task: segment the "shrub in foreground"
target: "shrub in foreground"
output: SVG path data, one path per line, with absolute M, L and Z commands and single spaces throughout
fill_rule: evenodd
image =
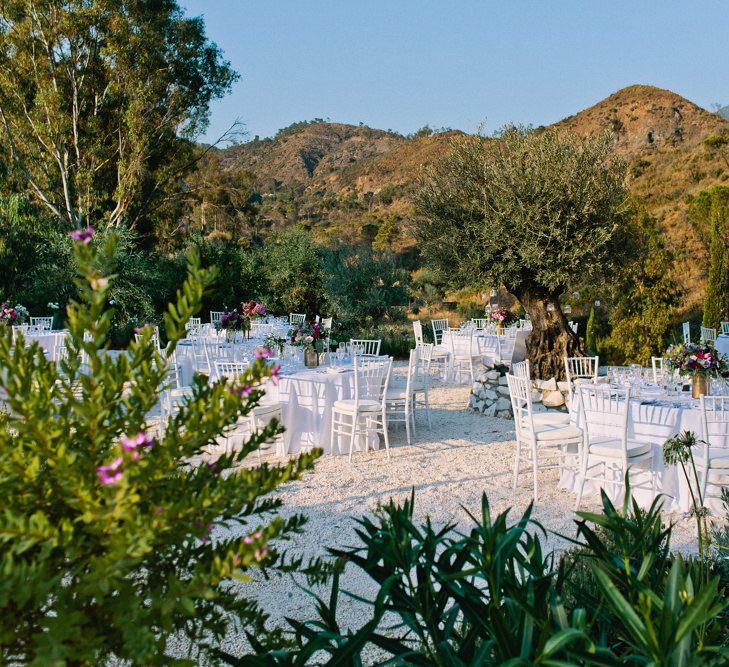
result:
M 90 235 L 78 234 L 75 251 L 81 273 L 75 284 L 79 298 L 68 306 L 68 359 L 57 365 L 47 360 L 37 345 L 13 344 L 9 329 L 0 327 L 0 389 L 6 410 L 0 429 L 0 662 L 39 665 L 98 665 L 113 656 L 133 664 L 198 664 L 234 624 L 248 628 L 267 649 L 278 645 L 281 633 L 264 633 L 265 614 L 228 584 L 235 579 L 244 579 L 252 568 L 304 569 L 300 562 L 287 562 L 270 542 L 301 528 L 304 519 L 297 515 L 285 520 L 274 514 L 280 502 L 266 495 L 285 481 L 298 478 L 311 467 L 318 453 L 303 455 L 280 467 L 243 468 L 236 465 L 281 428 L 275 423 L 251 438 L 234 454 L 203 458 L 203 454 L 216 452 L 215 440 L 261 399 L 260 382 L 272 372 L 262 359 L 234 383 L 208 384 L 200 378 L 162 435 L 149 416 L 167 382 L 167 357 L 184 334 L 184 324 L 200 307 L 203 292 L 214 276 L 191 256 L 189 276 L 164 317 L 169 346 L 163 355 L 150 343 L 151 327 L 123 354 L 113 356 L 107 349 L 114 313 L 106 308 L 113 277 L 106 273 L 115 251 L 113 237 L 97 253 L 88 242 Z M 164 655 L 167 641 L 172 636 L 194 646 L 195 661 L 176 661 Z
M 728 664 L 729 649 L 721 646 L 722 614 L 728 602 L 708 564 L 669 555 L 670 528 L 661 527 L 660 501 L 644 512 L 626 502 L 619 512 L 604 494 L 602 514 L 581 514 L 578 531 L 580 547 L 555 568 L 555 557 L 543 548 L 544 529 L 531 518 L 531 507 L 512 525 L 507 520 L 507 512 L 494 516 L 484 495 L 481 516 L 472 518 L 472 528 L 463 534 L 453 524 L 438 528 L 428 521 L 418 526 L 413 519 L 414 498 L 400 505 L 391 502 L 372 517 L 358 520 L 361 547 L 331 551 L 349 567 L 359 570 L 373 581 L 379 591 L 373 599 L 358 598 L 369 607 L 369 621 L 353 630 L 341 626 L 337 616 L 337 603 L 346 592 L 339 590 L 339 577 L 334 577 L 329 600 L 318 599 L 318 620 L 292 623 L 299 650 L 260 657 L 259 664 L 323 664 L 326 655 L 330 664 L 447 665 L 596 665 L 641 664 L 663 665 Z M 230 664 L 250 664 L 229 658 Z M 576 565 L 581 566 L 581 578 L 576 576 Z M 589 571 L 588 586 L 581 586 Z

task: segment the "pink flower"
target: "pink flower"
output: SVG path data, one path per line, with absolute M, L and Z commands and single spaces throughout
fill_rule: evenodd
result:
M 257 347 L 254 351 L 254 357 L 258 359 L 265 359 L 271 357 L 271 351 L 266 347 Z
M 97 467 L 96 471 L 101 483 L 105 485 L 110 485 L 119 481 L 123 475 L 122 465 L 123 461 L 122 457 L 117 457 L 111 464 Z
M 131 452 L 136 450 L 141 447 L 147 448 L 153 446 L 155 441 L 145 432 L 141 432 L 132 437 L 126 436 L 122 436 L 120 440 L 123 450 L 127 452 Z
M 241 386 L 231 387 L 227 390 L 232 394 L 234 394 L 240 397 L 249 396 L 252 392 L 254 388 L 250 385 L 239 385 Z
M 95 232 L 94 228 L 88 225 L 87 228 L 82 230 L 77 230 L 73 231 L 70 235 L 73 240 L 81 242 L 86 245 L 89 244 Z
M 266 315 L 266 309 L 263 305 L 259 303 L 258 305 L 257 303 L 254 309 L 255 314 L 259 315 L 260 316 Z
M 270 369 L 270 376 L 273 383 L 277 384 L 280 379 L 280 374 L 281 366 L 278 364 L 273 364 Z

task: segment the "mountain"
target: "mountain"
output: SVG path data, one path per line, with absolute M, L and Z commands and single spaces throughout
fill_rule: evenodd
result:
M 403 253 L 414 246 L 412 230 L 413 214 L 412 199 L 424 166 L 445 156 L 455 131 L 433 132 L 425 128 L 411 137 L 362 126 L 314 121 L 292 125 L 270 139 L 256 140 L 220 151 L 221 160 L 226 168 L 249 171 L 255 175 L 255 187 L 262 197 L 258 229 L 277 229 L 300 221 L 309 226 L 313 234 L 326 242 L 338 238 L 348 241 L 369 238 Z M 704 140 L 712 135 L 729 134 L 729 122 L 717 114 L 709 112 L 673 92 L 646 85 L 634 85 L 618 91 L 590 107 L 550 126 L 584 136 L 607 131 L 613 136 L 616 153 L 628 162 L 627 186 L 659 220 L 667 234 L 668 243 L 677 253 L 686 312 L 700 308 L 708 264 L 706 243 L 698 238 L 687 217 L 687 198 L 717 183 L 729 184 L 729 169 L 724 157 L 706 147 Z
M 728 105 L 718 109 L 716 113 L 725 119 L 729 120 L 729 105 Z

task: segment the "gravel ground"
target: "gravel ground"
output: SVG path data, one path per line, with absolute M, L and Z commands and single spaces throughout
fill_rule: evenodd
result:
M 531 499 L 531 474 L 522 473 L 517 490 L 512 490 L 511 475 L 515 447 L 513 421 L 482 417 L 466 410 L 469 387 L 437 386 L 431 392 L 432 431 L 428 430 L 424 414 L 420 411 L 413 445 L 407 446 L 403 427 L 391 432 L 391 461 L 387 461 L 384 450 L 356 454 L 350 464 L 345 456 L 326 456 L 317 461 L 315 471 L 299 481 L 287 485 L 278 492 L 284 503 L 284 515 L 301 512 L 310 519 L 304 532 L 289 544 L 289 553 L 307 557 L 325 555 L 327 547 L 344 547 L 357 544 L 354 519 L 392 498 L 401 502 L 415 489 L 417 518 L 430 517 L 436 525 L 452 522 L 467 528 L 470 521 L 465 510 L 479 516 L 482 492 L 487 492 L 494 513 L 512 508 L 511 515 L 514 520 L 525 510 Z M 266 581 L 259 577 L 239 586 L 246 596 L 255 597 L 271 616 L 271 623 L 285 625 L 284 616 L 303 620 L 316 618 L 312 599 L 287 576 Z M 533 515 L 549 532 L 549 547 L 559 550 L 567 546 L 559 534 L 574 536 L 574 496 L 558 487 L 558 471 L 553 469 L 540 473 L 540 498 Z M 676 523 L 672 538 L 673 550 L 689 552 L 695 548 L 694 523 L 681 516 L 666 516 Z M 357 628 L 367 620 L 366 607 L 345 596 L 340 603 L 340 620 L 346 625 Z M 373 588 L 368 578 L 352 568 L 348 568 L 341 580 L 342 589 L 365 595 L 372 594 Z M 236 636 L 228 638 L 225 647 L 235 653 L 245 650 L 245 638 Z M 583 499 L 582 510 L 599 510 L 599 499 L 594 496 Z

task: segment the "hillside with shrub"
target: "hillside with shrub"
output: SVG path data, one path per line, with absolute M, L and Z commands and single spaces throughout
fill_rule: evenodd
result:
M 435 132 L 427 128 L 407 137 L 366 127 L 316 121 L 291 125 L 271 139 L 257 140 L 220 151 L 225 168 L 253 172 L 261 199 L 258 228 L 267 229 L 303 222 L 319 239 L 330 243 L 339 238 L 347 242 L 368 241 L 401 252 L 413 247 L 413 200 L 423 169 L 447 154 L 454 131 Z M 674 251 L 678 284 L 686 296 L 679 317 L 700 309 L 708 268 L 706 244 L 697 233 L 688 216 L 691 198 L 715 185 L 729 183 L 729 148 L 716 138 L 729 137 L 729 121 L 698 106 L 675 93 L 650 86 L 638 85 L 624 88 L 600 102 L 551 126 L 584 136 L 604 132 L 612 133 L 616 151 L 628 164 L 628 187 L 665 231 L 668 248 Z

